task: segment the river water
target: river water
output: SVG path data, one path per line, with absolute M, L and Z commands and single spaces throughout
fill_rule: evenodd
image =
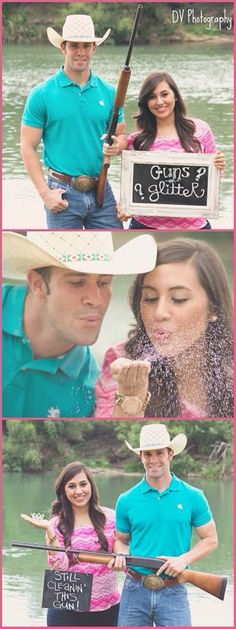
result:
M 134 128 L 132 117 L 136 110 L 137 97 L 141 84 L 146 76 L 155 69 L 160 70 L 165 69 L 174 77 L 184 98 L 190 115 L 201 118 L 207 122 L 213 130 L 217 145 L 226 155 L 226 167 L 221 187 L 220 206 L 220 218 L 212 221 L 213 227 L 229 228 L 233 226 L 233 52 L 231 44 L 210 43 L 183 44 L 135 47 L 132 58 L 132 73 L 125 106 L 125 115 L 128 132 Z M 29 179 L 26 175 L 19 151 L 19 127 L 24 103 L 31 88 L 54 73 L 61 63 L 60 52 L 49 45 L 41 45 L 29 46 L 20 45 L 16 46 L 4 46 L 3 54 L 3 228 L 42 228 L 46 226 L 42 204 Z M 116 85 L 120 70 L 127 52 L 125 47 L 101 46 L 97 51 L 93 61 L 93 69 L 106 80 Z M 110 168 L 109 177 L 117 197 L 119 197 L 120 157 L 115 159 Z
M 54 498 L 53 486 L 56 473 L 51 472 L 41 475 L 5 473 L 3 477 L 3 625 L 8 627 L 17 626 L 26 627 L 45 626 L 46 611 L 41 608 L 43 579 L 44 571 L 47 567 L 45 552 L 26 549 L 12 548 L 10 543 L 14 540 L 35 543 L 44 543 L 44 533 L 32 528 L 20 519 L 19 513 L 42 512 L 47 517 L 49 505 Z M 193 586 L 189 586 L 189 594 L 192 613 L 193 627 L 223 627 L 233 626 L 233 588 L 232 581 L 233 559 L 232 502 L 232 483 L 229 479 L 225 481 L 193 479 L 190 483 L 203 489 L 210 503 L 216 523 L 219 537 L 219 546 L 216 552 L 204 560 L 194 565 L 195 569 L 223 575 L 228 577 L 228 584 L 225 598 L 223 602 L 205 593 Z M 101 503 L 113 508 L 119 494 L 126 490 L 139 481 L 140 476 L 103 473 L 99 473 L 94 476 L 101 496 Z M 123 576 L 119 574 L 120 586 L 122 587 Z

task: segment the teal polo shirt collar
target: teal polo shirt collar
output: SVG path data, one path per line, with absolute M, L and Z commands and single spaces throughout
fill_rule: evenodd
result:
M 35 359 L 28 363 L 24 365 L 24 369 L 28 367 L 33 370 L 40 371 L 45 371 L 54 375 L 60 370 L 66 375 L 72 379 L 76 380 L 79 376 L 84 364 L 84 361 L 86 352 L 86 348 L 81 346 L 74 346 L 70 351 L 65 354 L 61 356 L 55 357 L 50 357 Z
M 164 490 L 162 492 L 158 492 L 158 490 L 150 485 L 149 484 L 146 479 L 146 474 L 143 478 L 141 482 L 141 492 L 143 493 L 147 493 L 151 491 L 155 491 L 161 495 L 162 496 L 171 491 L 172 492 L 176 492 L 180 491 L 181 487 L 181 483 L 180 479 L 177 478 L 174 473 L 171 472 L 172 479 L 169 486 Z
M 24 285 L 17 287 L 17 298 L 15 298 L 15 291 L 13 290 L 8 294 L 7 299 L 7 303 L 8 307 L 3 309 L 3 315 L 2 319 L 3 331 L 11 335 L 20 337 L 25 340 L 29 342 L 24 333 L 23 324 L 23 316 L 24 304 L 27 293 L 27 287 Z
M 73 379 L 77 379 L 83 367 L 85 358 L 86 357 L 87 347 L 77 345 L 63 355 L 55 357 L 49 357 L 45 358 L 33 359 L 24 364 L 25 369 L 29 368 L 33 370 L 44 371 L 53 374 L 60 370 Z M 30 342 L 24 331 L 23 324 L 23 320 L 24 304 L 27 293 L 27 287 L 24 285 L 17 287 L 17 298 L 15 298 L 15 292 L 13 289 L 8 296 L 8 308 L 5 308 L 3 312 L 3 332 L 21 338 L 23 343 L 31 349 Z
M 85 88 L 86 89 L 89 87 L 98 87 L 97 79 L 96 75 L 91 72 L 93 71 L 90 71 L 90 75 L 89 79 L 86 84 L 81 87 L 77 84 L 65 74 L 64 70 L 64 66 L 63 66 L 57 71 L 56 76 L 62 88 L 63 87 L 68 87 L 72 85 L 76 85 L 82 92 Z

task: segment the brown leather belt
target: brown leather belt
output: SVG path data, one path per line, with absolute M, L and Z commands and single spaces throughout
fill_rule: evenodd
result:
M 179 583 L 178 578 L 164 579 L 162 577 L 158 576 L 155 574 L 142 574 L 137 572 L 130 569 L 128 569 L 127 574 L 137 581 L 140 581 L 145 588 L 152 590 L 157 590 L 162 589 L 168 587 L 173 587 L 171 586 L 176 585 Z
M 55 178 L 64 183 L 68 183 L 70 185 L 78 191 L 83 192 L 89 192 L 95 188 L 97 184 L 98 178 L 96 177 L 91 177 L 86 175 L 76 176 L 72 176 L 62 173 L 57 172 L 49 168 L 48 173 L 50 176 Z

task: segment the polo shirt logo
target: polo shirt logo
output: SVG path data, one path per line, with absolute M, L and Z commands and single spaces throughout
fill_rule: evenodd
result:
M 96 261 L 111 262 L 113 257 L 109 254 L 102 254 L 94 252 L 95 253 L 79 253 L 74 255 L 70 254 L 64 254 L 58 259 L 62 262 L 72 263 L 78 261 L 80 262 L 85 261 L 93 261 L 98 262 Z
M 180 502 L 177 506 L 178 509 L 183 510 L 183 506 Z
M 50 407 L 48 410 L 48 415 L 46 415 L 50 418 L 55 418 L 60 417 L 60 411 L 58 407 Z
M 100 106 L 104 107 L 105 105 L 103 100 L 100 100 L 99 102 Z

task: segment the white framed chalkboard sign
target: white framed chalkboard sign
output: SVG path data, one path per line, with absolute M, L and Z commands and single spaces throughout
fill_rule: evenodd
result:
M 121 205 L 127 214 L 145 216 L 169 216 L 218 218 L 219 214 L 220 173 L 214 164 L 214 155 L 196 153 L 180 153 L 168 151 L 164 152 L 158 151 L 137 151 L 127 150 L 122 152 L 121 189 Z

